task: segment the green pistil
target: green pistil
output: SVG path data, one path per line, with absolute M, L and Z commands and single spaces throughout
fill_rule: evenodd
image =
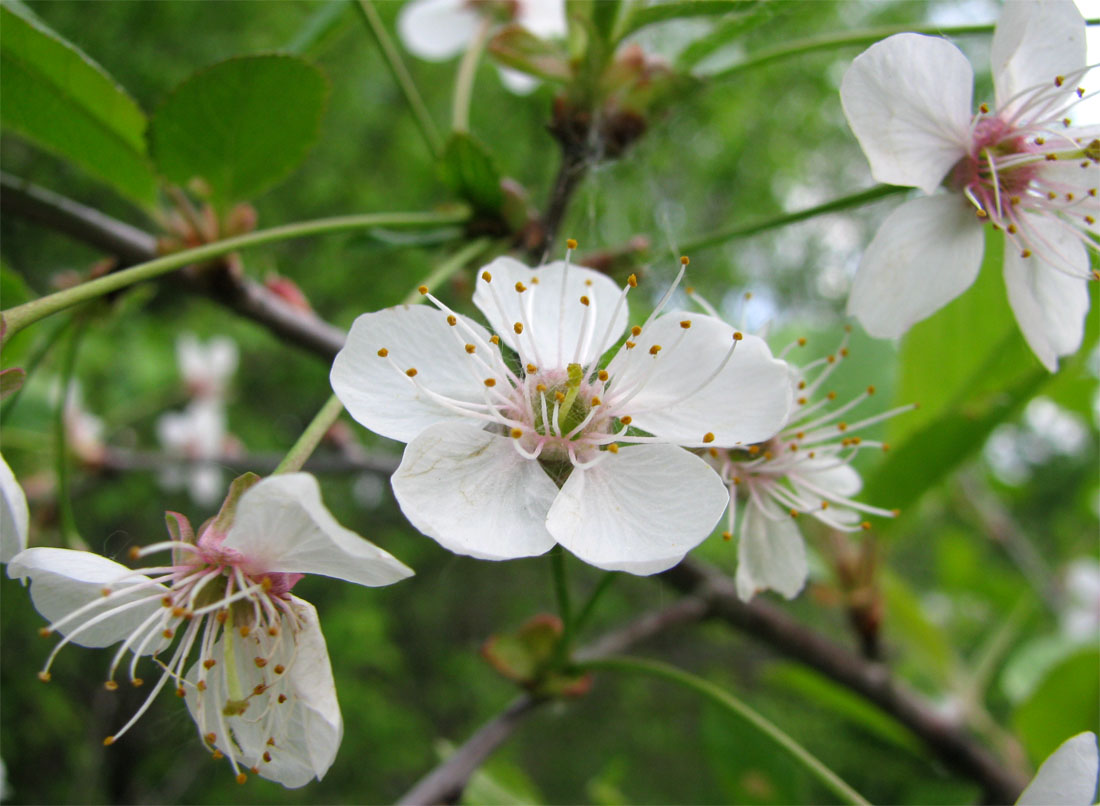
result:
M 568 376 L 564 389 L 565 397 L 559 408 L 558 424 L 562 434 L 566 434 L 582 422 L 588 413 L 589 407 L 582 401 L 577 399 L 584 374 L 582 366 L 576 363 L 572 363 L 567 366 Z

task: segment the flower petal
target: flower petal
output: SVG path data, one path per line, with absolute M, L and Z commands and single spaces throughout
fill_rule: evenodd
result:
M 984 241 L 983 228 L 963 198 L 952 193 L 908 200 L 888 216 L 865 251 L 854 281 L 847 308 L 848 314 L 856 317 L 870 335 L 879 338 L 897 337 L 906 332 L 910 326 L 934 313 L 969 287 L 977 276 L 981 264 Z
M 493 328 L 507 345 L 519 352 L 524 363 L 533 362 L 541 369 L 564 369 L 568 363 L 588 364 L 616 342 L 626 326 L 628 315 L 627 305 L 617 306 L 622 291 L 605 275 L 584 267 L 574 266 L 558 261 L 532 269 L 511 258 L 501 256 L 483 268 L 492 276 L 491 284 L 479 273 L 473 300 Z M 516 323 L 526 323 L 522 334 L 517 336 L 514 327 Z M 518 294 L 516 283 L 522 283 L 527 290 Z M 529 306 L 529 315 L 521 315 L 521 306 Z M 589 300 L 588 306 L 580 302 L 582 295 Z
M 850 497 L 855 495 L 862 489 L 862 480 L 859 474 L 851 465 L 835 457 L 820 457 L 804 459 L 793 468 L 790 474 L 793 480 L 803 479 L 817 487 L 828 490 L 840 497 Z
M 516 22 L 524 27 L 537 36 L 543 38 L 563 37 L 567 32 L 567 26 L 564 0 L 519 0 Z
M 30 594 L 35 607 L 49 622 L 55 622 L 85 605 L 102 602 L 101 606 L 91 607 L 81 616 L 58 629 L 62 635 L 74 634 L 73 643 L 89 647 L 105 647 L 127 638 L 138 629 L 144 620 L 162 607 L 161 598 L 168 589 L 120 564 L 91 552 L 42 547 L 21 551 L 8 564 L 8 577 L 31 582 Z M 148 599 L 146 603 L 128 608 L 85 629 L 80 628 L 101 614 L 142 599 Z M 163 642 L 153 641 L 145 647 L 148 654 L 160 649 Z M 105 589 L 124 592 L 107 599 L 102 593 Z
M 481 23 L 481 17 L 470 5 L 460 0 L 413 0 L 402 7 L 397 20 L 397 29 L 400 37 L 407 49 L 419 58 L 429 61 L 445 61 L 464 51 L 474 38 Z
M 1052 372 L 1057 370 L 1058 357 L 1075 352 L 1081 344 L 1089 301 L 1087 282 L 1083 277 L 1072 277 L 1041 259 L 1038 250 L 1032 257 L 1022 258 L 1011 245 L 1006 244 L 1004 260 L 1004 274 L 1008 298 L 1024 337 L 1039 360 Z M 1089 259 L 1085 248 L 1067 225 L 1052 217 L 1029 215 L 1028 220 L 1031 229 L 1053 252 L 1065 257 L 1070 268 L 1084 275 L 1088 271 Z
M 504 67 L 498 67 L 498 72 L 502 82 L 508 90 L 517 95 L 526 95 L 531 93 L 540 83 L 538 79 L 528 74 L 512 69 Z
M 775 520 L 770 519 L 755 505 L 751 503 L 745 507 L 744 522 L 740 532 L 736 581 L 738 596 L 743 601 L 749 601 L 758 592 L 772 588 L 789 600 L 800 592 L 807 578 L 808 568 L 803 539 L 792 518 L 785 515 Z
M 463 402 L 484 403 L 484 378 L 478 376 L 474 357 L 464 351 L 471 330 L 481 344 L 489 344 L 489 334 L 478 324 L 464 317 L 456 327 L 448 326 L 445 313 L 426 306 L 399 306 L 359 316 L 353 324 L 345 344 L 335 359 L 330 376 L 333 389 L 352 417 L 369 429 L 384 436 L 407 442 L 429 426 L 441 422 L 466 420 L 467 415 L 439 403 L 422 389 Z M 415 382 L 404 373 L 410 369 L 417 370 Z M 389 357 L 380 357 L 379 350 L 386 350 Z
M 296 617 L 293 625 L 285 615 L 282 626 L 283 642 L 275 646 L 262 630 L 243 637 L 235 635 L 228 641 L 224 632 L 213 647 L 212 656 L 218 662 L 208 671 L 196 662 L 186 676 L 193 685 L 201 678 L 207 684 L 202 692 L 194 685 L 186 686 L 186 703 L 202 737 L 214 732 L 216 747 L 243 767 L 257 769 L 259 775 L 289 788 L 301 787 L 315 778 L 321 780 L 335 759 L 342 738 L 343 726 L 327 649 L 313 605 L 292 595 L 291 602 Z M 232 674 L 237 690 L 251 692 L 261 685 L 261 694 L 253 694 L 244 713 L 228 716 L 222 712 L 231 696 L 227 677 Z M 224 662 L 228 643 L 232 646 L 234 664 Z M 262 670 L 253 660 L 262 656 L 266 662 Z M 272 670 L 279 664 L 287 670 L 282 676 Z M 227 742 L 222 726 L 232 734 L 232 742 Z
M 699 456 L 670 445 L 650 444 L 622 448 L 617 454 L 608 454 L 605 460 L 588 469 L 574 468 L 549 511 L 546 526 L 557 541 L 580 559 L 599 568 L 648 575 L 671 568 L 710 534 L 729 501 L 728 491 L 716 473 Z
M 542 554 L 555 544 L 545 526 L 546 513 L 559 491 L 538 462 L 519 456 L 509 438 L 486 431 L 473 424 L 439 424 L 424 431 L 406 447 L 401 464 L 391 479 L 394 492 L 404 514 L 414 526 L 452 552 L 484 559 L 501 560 Z
M 1078 734 L 1062 743 L 1055 752 L 1044 761 L 1033 780 L 1017 800 L 1017 806 L 1044 806 L 1048 804 L 1060 804 L 1064 806 L 1088 806 L 1093 803 L 1097 787 L 1099 761 L 1096 734 L 1090 731 Z
M 612 377 L 605 403 L 632 417 L 634 426 L 678 444 L 691 447 L 748 445 L 772 437 L 787 420 L 792 397 L 787 363 L 774 358 L 764 340 L 747 334 L 737 342 L 731 359 L 725 360 L 734 343 L 734 329 L 717 318 L 694 313 L 676 312 L 657 317 L 636 339 L 635 348 L 621 350 L 608 368 Z M 641 390 L 622 405 L 618 402 L 639 386 Z M 714 438 L 704 443 L 708 431 Z
M 1086 66 L 1086 23 L 1072 0 L 1014 0 L 1005 4 L 995 29 L 991 47 L 991 68 L 993 73 L 998 111 L 1003 114 L 1013 96 L 1031 87 L 1052 88 L 1056 77 L 1068 75 Z M 1077 84 L 1067 85 L 1067 94 L 1075 89 Z
M 873 45 L 855 59 L 842 80 L 840 94 L 845 115 L 869 162 L 873 177 L 880 182 L 916 187 L 931 195 L 954 164 L 966 154 L 969 143 L 973 73 L 965 55 L 945 39 L 914 34 L 897 34 Z
M 26 547 L 29 528 L 29 513 L 26 497 L 14 474 L 0 454 L 0 563 L 5 563 Z
M 235 518 L 222 545 L 242 553 L 247 560 L 246 572 L 257 575 L 267 572 L 318 574 L 367 586 L 384 586 L 411 576 L 414 572 L 381 548 L 340 525 L 323 504 L 318 483 L 312 475 L 305 473 L 288 473 L 265 478 L 246 491 L 239 502 Z

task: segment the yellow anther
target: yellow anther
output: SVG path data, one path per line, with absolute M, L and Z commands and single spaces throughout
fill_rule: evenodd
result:
M 703 437 L 702 441 L 705 443 L 712 443 L 715 439 L 715 435 L 711 432 L 707 432 Z
M 280 694 L 277 699 L 278 703 L 282 704 L 286 702 L 287 698 L 288 697 L 284 694 Z
M 216 660 L 212 658 L 208 658 L 203 661 L 204 668 L 208 669 L 213 668 L 216 664 Z
M 599 370 L 597 374 L 598 381 L 605 382 L 609 379 L 609 373 L 605 370 Z
M 829 502 L 823 500 L 820 505 L 822 510 L 826 510 L 829 506 Z
M 103 746 L 111 746 L 115 741 L 115 736 L 106 736 L 103 741 Z
M 616 454 L 619 452 L 619 446 L 615 443 L 611 443 L 607 445 L 607 451 Z
M 867 521 L 863 521 L 860 525 L 862 529 L 866 531 L 871 529 L 871 523 Z
M 415 377 L 419 372 L 414 368 L 408 368 L 405 373 L 409 378 Z
M 1027 258 L 1031 257 L 1032 254 L 1030 250 L 1024 249 L 1020 254 L 1021 257 L 1026 259 Z
M 627 340 L 624 345 L 627 350 L 632 349 L 636 346 L 635 342 L 628 340 Z
M 585 279 L 584 283 L 586 287 L 591 287 L 593 283 L 591 279 Z
M 1016 234 L 1017 232 L 1017 228 L 1015 224 L 1008 224 L 1010 225 L 1006 228 L 1008 233 L 1012 234 Z
M 846 431 L 847 427 L 848 427 L 846 423 L 842 421 L 842 422 L 837 423 L 837 429 L 840 431 Z
M 278 626 L 273 625 L 268 627 L 267 632 L 269 636 L 277 636 L 279 632 Z
M 243 625 L 239 628 L 239 632 L 242 637 L 246 637 L 250 634 L 251 630 L 251 625 Z
M 1077 96 L 1082 99 L 1085 93 L 1085 88 L 1083 87 L 1078 87 L 1076 91 Z
M 457 317 L 454 315 L 448 315 L 446 320 L 449 326 L 457 326 Z
M 577 241 L 575 239 L 569 238 L 566 242 L 567 249 L 572 250 L 577 249 L 578 245 Z
M 799 444 L 793 442 L 789 444 L 788 448 L 791 452 L 795 452 L 799 450 Z
M 539 393 L 544 393 L 548 390 L 547 389 L 546 385 L 540 383 L 536 385 L 536 391 Z
M 47 627 L 39 628 L 38 633 L 40 636 L 45 638 L 52 636 L 52 631 Z
M 519 428 L 513 428 L 510 433 L 514 439 L 518 439 L 523 436 L 523 431 Z
M 389 353 L 388 349 L 384 348 L 380 348 L 377 352 L 378 356 L 383 358 L 387 357 Z
M 216 733 L 211 732 L 204 735 L 204 740 L 208 743 L 213 745 L 216 741 Z
M 733 536 L 731 532 L 727 531 L 723 531 L 722 536 L 723 540 L 728 542 L 731 541 Z
M 602 404 L 601 399 L 597 396 L 593 396 L 591 399 L 590 404 L 593 408 Z
M 621 423 L 624 425 L 630 425 L 632 422 L 632 417 L 628 415 L 619 418 Z
M 719 454 L 718 450 L 713 447 L 708 449 L 709 455 L 713 458 L 718 458 Z
M 661 350 L 663 346 L 655 344 L 650 347 L 649 352 L 652 355 L 657 355 Z
M 44 671 L 40 671 L 37 676 L 40 681 L 45 682 L 49 682 L 51 678 L 51 673 Z
M 690 320 L 682 320 L 680 323 L 681 328 L 685 329 L 689 329 L 690 328 L 692 324 Z
M 485 386 L 490 388 L 496 386 L 496 380 L 493 378 L 488 378 L 483 381 Z
M 118 683 L 113 680 L 109 680 L 104 683 L 104 688 L 109 691 L 114 691 L 118 689 Z
M 681 256 L 680 261 L 681 265 L 686 266 L 690 263 L 690 260 L 688 256 Z
M 215 617 L 219 624 L 225 624 L 228 618 L 228 611 L 222 610 L 217 613 Z
M 743 334 L 739 331 L 735 331 L 733 334 L 733 339 L 734 341 L 738 341 L 743 340 Z
M 492 278 L 491 273 L 487 271 L 483 271 L 481 275 L 481 279 L 482 279 L 486 282 L 491 282 Z
M 465 344 L 465 351 L 469 354 L 474 354 L 476 350 L 475 344 Z
M 175 693 L 178 698 L 184 698 L 186 694 L 185 690 L 182 686 L 175 689 Z
M 628 276 L 627 281 L 628 286 L 632 288 L 636 288 L 638 284 L 638 280 L 635 274 L 632 273 Z
M 789 510 L 789 514 L 792 519 L 796 519 L 799 515 L 799 511 L 793 508 Z
M 538 285 L 539 283 L 539 277 L 537 276 L 532 276 L 530 279 L 532 284 L 534 285 Z
M 638 337 L 642 331 L 642 328 L 639 326 L 632 326 L 631 331 L 632 336 Z
M 526 366 L 526 372 L 529 374 L 533 374 L 537 372 L 537 366 L 532 363 L 528 363 Z
M 832 354 L 831 354 L 826 357 L 826 362 L 831 364 L 836 362 L 836 356 Z
M 588 295 L 581 295 L 580 300 L 581 304 L 585 306 L 590 306 L 590 301 Z
M 979 108 L 982 114 L 988 114 L 989 112 L 989 108 L 987 104 L 983 103 L 982 103 Z
M 1054 81 L 1056 87 L 1062 87 L 1065 80 L 1064 76 L 1058 75 L 1055 79 L 1055 83 Z
M 527 290 L 526 286 L 521 282 L 517 281 L 515 285 L 515 289 L 517 293 L 522 293 Z
M 254 662 L 257 668 L 264 668 L 268 662 L 266 658 L 260 657 L 255 657 Z
M 259 774 L 259 768 L 258 766 L 254 766 L 250 768 L 250 769 L 253 774 Z
M 798 346 L 805 346 L 808 340 L 804 337 L 800 337 L 797 341 Z
M 748 453 L 752 456 L 758 455 L 761 449 L 759 445 L 750 445 L 748 449 Z
M 186 609 L 178 606 L 172 607 L 172 616 L 175 618 L 181 618 L 187 613 Z
M 268 763 L 270 763 L 272 757 L 271 756 L 269 752 L 265 751 L 262 756 L 263 760 Z
M 212 753 L 211 756 L 213 760 L 220 760 L 225 757 L 220 750 L 215 749 Z
M 800 405 L 805 405 L 807 401 L 807 397 L 799 397 L 796 402 Z
M 874 395 L 876 392 L 876 387 L 872 385 L 869 385 L 866 391 L 868 395 Z
M 835 400 L 838 394 L 834 391 L 829 391 L 826 396 L 828 400 Z
M 426 285 L 420 285 L 417 290 L 422 295 L 427 295 L 429 290 Z
M 196 683 L 196 687 L 200 692 L 206 690 L 207 686 L 206 682 L 203 680 L 199 680 L 197 684 Z
M 500 337 L 496 334 L 492 334 L 490 338 L 490 342 L 495 345 L 499 345 L 500 341 Z
M 559 391 L 554 392 L 555 401 L 559 403 L 564 401 L 565 397 L 564 393 Z
M 285 672 L 285 665 L 279 664 L 275 666 L 274 665 L 273 670 L 275 674 L 280 675 Z
M 161 633 L 165 639 L 170 639 L 174 636 L 174 632 L 170 629 L 166 629 Z
M 263 684 L 257 684 L 253 689 L 253 694 L 258 696 L 264 693 L 268 687 Z
M 518 335 L 522 334 L 524 328 L 522 322 L 515 322 L 513 325 L 514 332 Z
M 241 771 L 236 777 L 236 782 L 243 785 L 247 780 L 247 775 Z
M 848 357 L 849 353 L 848 347 L 847 349 L 846 347 L 841 349 L 839 352 L 841 357 Z
M 135 688 L 140 688 L 144 683 L 144 679 L 136 677 L 131 680 L 131 685 Z
M 135 546 L 130 548 L 128 553 L 131 561 L 135 561 L 141 558 L 141 553 L 140 548 Z
M 891 446 L 887 443 L 883 443 L 881 447 L 884 453 L 885 452 L 889 451 Z

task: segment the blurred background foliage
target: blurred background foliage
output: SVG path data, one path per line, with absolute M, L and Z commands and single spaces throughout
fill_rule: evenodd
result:
M 869 339 L 856 327 L 834 384 L 842 400 L 876 385 L 867 413 L 917 399 L 923 407 L 877 428 L 897 450 L 861 457 L 868 502 L 904 511 L 854 539 L 803 526 L 813 553 L 812 584 L 787 609 L 808 625 L 858 647 L 850 619 L 868 599 L 881 609 L 880 650 L 897 674 L 965 723 L 1009 762 L 1027 771 L 1076 731 L 1097 728 L 1100 679 L 1095 628 L 1081 641 L 1062 627 L 1075 604 L 1064 583 L 1070 562 L 1083 559 L 1095 572 L 1097 561 L 1097 300 L 1093 300 L 1085 348 L 1049 378 L 1017 335 L 992 247 L 979 284 L 896 345 Z M 108 654 L 67 648 L 46 687 L 35 676 L 49 649 L 24 589 L 4 577 L 1 586 L 3 648 L 0 745 L 13 803 L 225 803 L 383 802 L 392 800 L 516 694 L 477 654 L 483 641 L 555 606 L 546 558 L 489 564 L 451 555 L 407 526 L 382 476 L 344 473 L 321 476 L 326 502 L 340 522 L 389 550 L 418 572 L 412 581 L 376 591 L 309 577 L 299 589 L 321 612 L 347 730 L 340 754 L 325 780 L 292 792 L 255 777 L 242 787 L 204 752 L 184 708 L 167 695 L 113 748 L 100 742 L 138 706 L 141 691 L 102 689 Z M 866 163 L 843 120 L 836 87 L 857 46 L 802 55 L 692 86 L 647 120 L 647 133 L 619 159 L 590 164 L 561 230 L 588 250 L 620 248 L 638 235 L 649 240 L 633 264 L 654 301 L 672 279 L 682 247 L 700 236 L 827 201 L 871 185 Z M 253 199 L 260 228 L 341 213 L 433 209 L 454 201 L 360 17 L 344 2 L 167 2 L 27 2 L 45 23 L 101 64 L 154 119 L 174 87 L 204 67 L 240 55 L 294 52 L 323 69 L 330 93 L 316 144 L 289 178 Z M 622 803 L 820 802 L 830 795 L 747 728 L 666 684 L 604 673 L 587 696 L 536 713 L 470 784 L 468 802 Z M 286 451 L 329 394 L 327 364 L 166 281 L 88 307 L 76 366 L 86 409 L 103 420 L 109 446 L 156 448 L 155 417 L 187 401 L 173 356 L 178 334 L 229 335 L 240 345 L 240 368 L 232 383 L 227 423 L 248 454 Z M 824 678 L 715 623 L 664 634 L 640 648 L 726 686 L 783 727 L 873 802 L 958 803 L 979 797 L 977 786 L 946 771 L 904 727 Z M 805 335 L 792 360 L 805 361 L 835 350 L 844 336 L 843 305 L 861 249 L 895 202 L 889 200 L 692 252 L 690 283 L 734 322 L 769 332 L 774 350 Z M 295 281 L 322 317 L 344 328 L 360 313 L 397 303 L 457 246 L 357 232 L 290 241 L 242 255 L 246 273 L 260 280 L 273 271 Z M 155 473 L 109 471 L 72 457 L 74 517 L 85 545 L 110 557 L 163 537 L 163 511 L 179 510 L 198 522 L 213 513 L 159 487 Z M 478 74 L 469 127 L 501 168 L 543 206 L 557 170 L 558 147 L 547 130 L 554 88 L 544 85 L 525 98 L 507 93 L 489 62 Z M 780 2 L 765 3 L 708 61 L 711 69 L 805 36 L 873 25 L 959 21 L 957 3 Z M 62 545 L 56 504 L 54 417 L 62 351 L 54 347 L 36 368 L 17 405 L 4 410 L 3 451 L 30 497 L 35 544 Z M 100 260 L 100 254 L 12 215 L 1 221 L 4 308 L 48 291 Z M 79 169 L 7 133 L 0 160 L 2 169 L 152 231 L 148 215 Z M 592 636 L 677 597 L 653 579 L 623 578 L 609 591 L 589 631 Z M 448 121 L 455 63 L 429 64 L 408 58 L 409 67 L 437 124 Z M 701 18 L 650 27 L 637 40 L 668 59 L 722 22 Z M 22 365 L 65 325 L 65 313 L 28 330 L 5 347 L 4 366 Z M 695 553 L 732 574 L 736 548 L 715 535 Z M 470 274 L 458 275 L 441 294 L 469 312 Z M 401 447 L 355 428 L 355 437 L 370 453 L 397 456 Z M 976 65 L 987 64 L 988 35 L 957 39 Z M 594 587 L 599 572 L 570 561 L 571 579 L 580 591 Z M 996 5 L 966 3 L 973 20 L 993 21 Z M 391 32 L 398 4 L 377 4 Z M 872 560 L 873 575 L 857 574 L 860 556 Z

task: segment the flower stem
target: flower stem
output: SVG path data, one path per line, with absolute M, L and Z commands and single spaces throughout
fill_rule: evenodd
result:
M 700 236 L 682 245 L 679 250 L 687 254 L 733 240 L 749 236 L 821 215 L 865 204 L 892 195 L 908 192 L 911 188 L 888 185 L 878 185 L 867 190 L 836 199 L 811 208 L 777 216 L 750 224 L 731 228 L 707 235 Z
M 457 73 L 452 105 L 452 130 L 457 133 L 465 133 L 469 131 L 469 114 L 472 97 L 472 93 L 478 65 L 488 39 L 490 28 L 490 20 L 485 20 L 481 25 L 475 37 L 464 54 Z
M 615 572 L 606 572 L 601 578 L 596 587 L 590 595 L 580 610 L 573 623 L 574 632 L 577 633 L 581 631 L 593 612 L 598 601 L 615 580 L 620 576 Z
M 826 34 L 809 37 L 762 50 L 743 61 L 706 76 L 708 80 L 719 81 L 731 78 L 749 70 L 783 59 L 811 52 L 854 46 L 869 45 L 891 35 L 906 32 L 948 36 L 957 36 L 988 33 L 993 31 L 994 23 L 987 24 L 951 26 L 906 24 L 876 27 L 859 30 Z
M 85 329 L 86 321 L 83 317 L 76 317 L 72 323 L 69 339 L 62 355 L 61 378 L 58 403 L 55 412 L 55 467 L 58 491 L 58 510 L 62 540 L 65 545 L 74 548 L 80 545 L 81 540 L 71 502 L 71 489 L 69 469 L 69 457 L 66 421 L 66 410 L 75 372 L 76 359 Z
M 668 664 L 656 661 L 624 657 L 615 657 L 583 662 L 582 669 L 603 669 L 642 673 L 676 683 L 697 693 L 729 713 L 745 721 L 776 743 L 845 803 L 869 806 L 869 802 L 785 732 L 746 704 L 712 683 Z
M 371 0 L 359 0 L 357 6 L 377 44 L 394 79 L 404 96 L 424 140 L 434 158 L 438 159 L 442 151 L 442 141 L 433 121 L 419 92 L 397 49 L 385 28 Z
M 279 241 L 326 233 L 382 226 L 395 227 L 433 227 L 464 222 L 469 216 L 468 209 L 462 208 L 454 212 L 440 213 L 384 213 L 341 216 L 294 223 L 221 240 L 161 257 L 31 301 L 2 312 L 7 328 L 5 340 L 25 327 L 53 313 L 142 281 L 150 279 L 190 264 L 202 262 L 234 251 Z
M 561 545 L 555 545 L 550 554 L 555 594 L 563 627 L 562 635 L 559 644 L 559 656 L 563 661 L 572 638 L 573 622 L 565 564 L 565 555 Z
M 273 471 L 272 475 L 298 471 L 310 457 L 325 435 L 343 411 L 343 404 L 336 396 L 332 395 L 309 424 L 278 466 Z

